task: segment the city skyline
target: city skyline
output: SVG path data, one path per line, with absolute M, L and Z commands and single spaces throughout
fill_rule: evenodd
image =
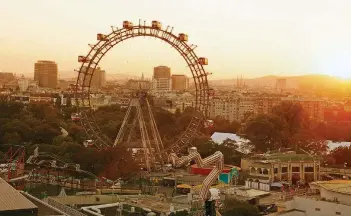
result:
M 290 76 L 306 74 L 324 74 L 347 78 L 351 78 L 351 39 L 351 16 L 348 12 L 351 2 L 346 0 L 332 1 L 301 1 L 285 2 L 270 0 L 264 1 L 225 1 L 221 4 L 211 1 L 174 2 L 154 1 L 143 2 L 135 0 L 126 4 L 109 1 L 99 2 L 71 1 L 49 2 L 36 0 L 30 2 L 14 0 L 2 4 L 1 12 L 8 22 L 0 22 L 0 28 L 4 30 L 0 38 L 0 71 L 29 75 L 34 72 L 34 63 L 38 60 L 51 60 L 57 62 L 60 71 L 72 71 L 80 66 L 76 61 L 78 55 L 85 55 L 89 49 L 87 42 L 96 43 L 96 33 L 110 33 L 110 25 L 121 26 L 123 20 L 129 20 L 136 24 L 140 18 L 148 23 L 161 17 L 163 28 L 167 25 L 173 26 L 176 33 L 187 33 L 189 37 L 189 44 L 193 43 L 197 45 L 196 53 L 209 59 L 206 71 L 213 72 L 212 79 L 234 78 L 242 73 L 248 78 L 269 75 Z M 153 38 L 132 39 L 118 45 L 99 65 L 109 73 L 125 73 L 137 76 L 143 72 L 146 76 L 151 76 L 154 65 L 166 65 L 172 68 L 172 73 L 190 75 L 189 70 L 182 58 L 167 45 Z M 134 8 L 136 13 L 129 13 L 129 5 L 140 5 Z M 181 11 L 191 11 L 194 13 L 181 13 Z M 84 10 L 79 9 L 84 4 Z M 201 10 L 197 9 L 201 4 Z

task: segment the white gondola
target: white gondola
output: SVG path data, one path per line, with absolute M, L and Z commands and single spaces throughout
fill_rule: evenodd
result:
M 162 24 L 158 21 L 152 21 L 152 28 L 160 30 L 162 28 Z
M 198 61 L 200 63 L 198 64 L 204 65 L 208 65 L 208 59 L 203 57 L 200 57 Z
M 182 41 L 187 42 L 188 40 L 188 35 L 183 33 L 180 33 L 178 37 L 179 40 Z
M 97 34 L 97 40 L 102 41 L 109 41 L 108 36 L 104 34 L 99 34 L 101 33 Z
M 83 63 L 89 62 L 91 60 L 87 57 L 83 56 L 78 56 L 78 62 Z
M 129 21 L 123 21 L 123 28 L 129 29 L 133 28 L 133 23 Z
M 204 123 L 204 127 L 207 128 L 213 128 L 214 127 L 214 123 L 213 120 L 206 120 Z
M 93 140 L 85 140 L 83 143 L 84 147 L 92 147 L 94 144 Z

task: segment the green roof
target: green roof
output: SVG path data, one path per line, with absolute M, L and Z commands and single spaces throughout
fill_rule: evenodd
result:
M 315 156 L 306 154 L 286 153 L 276 153 L 274 154 L 273 154 L 265 156 L 267 160 L 272 160 L 289 161 L 309 161 L 320 160 L 320 158 L 319 156 Z

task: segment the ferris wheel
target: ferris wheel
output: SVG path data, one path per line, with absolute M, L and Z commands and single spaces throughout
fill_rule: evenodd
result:
M 102 148 L 116 145 L 117 141 L 109 140 L 101 131 L 95 119 L 91 101 L 91 95 L 92 91 L 91 84 L 93 75 L 98 66 L 100 61 L 108 52 L 112 48 L 123 41 L 131 38 L 140 37 L 150 37 L 157 38 L 169 44 L 182 56 L 189 68 L 192 75 L 195 88 L 195 101 L 194 106 L 196 113 L 190 122 L 187 128 L 171 146 L 167 148 L 159 150 L 158 154 L 166 156 L 170 153 L 178 153 L 180 150 L 189 146 L 196 135 L 200 127 L 204 125 L 208 115 L 209 98 L 212 93 L 208 85 L 207 75 L 210 74 L 205 71 L 204 66 L 208 64 L 207 58 L 197 56 L 194 51 L 197 46 L 192 44 L 188 45 L 188 35 L 184 33 L 177 34 L 173 33 L 173 27 L 168 26 L 164 29 L 159 21 L 153 21 L 148 26 L 145 21 L 141 22 L 139 19 L 139 25 L 134 25 L 129 21 L 124 21 L 122 29 L 112 26 L 112 32 L 108 34 L 97 34 L 97 42 L 94 44 L 88 44 L 91 48 L 87 55 L 78 57 L 78 61 L 82 65 L 77 69 L 78 75 L 75 87 L 75 103 L 80 114 L 80 120 L 86 133 L 90 139 L 90 145 L 94 145 L 98 148 Z

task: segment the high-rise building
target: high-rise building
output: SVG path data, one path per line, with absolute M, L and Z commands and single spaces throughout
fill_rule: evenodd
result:
M 187 76 L 183 75 L 172 75 L 171 79 L 172 83 L 172 90 L 179 91 L 184 91 L 188 89 L 189 83 L 189 78 L 188 80 Z
M 96 68 L 92 77 L 91 76 L 92 69 L 91 67 L 88 71 L 86 66 L 85 68 L 84 66 L 83 71 L 87 71 L 87 74 L 85 78 L 85 83 L 88 87 L 90 81 L 90 87 L 93 88 L 100 88 L 104 86 L 106 82 L 105 77 L 105 70 L 103 70 L 99 67 Z
M 58 68 L 56 63 L 52 61 L 43 61 L 41 60 L 36 63 L 35 62 L 34 73 L 34 80 L 38 81 L 39 87 L 50 88 L 55 88 L 57 87 L 58 73 Z
M 172 87 L 172 83 L 171 74 L 170 68 L 165 66 L 159 66 L 154 68 L 154 71 L 152 83 L 153 89 L 158 92 L 171 91 Z
M 154 79 L 165 78 L 171 78 L 171 71 L 169 67 L 165 66 L 156 66 L 158 67 L 154 67 L 154 72 L 153 77 Z

